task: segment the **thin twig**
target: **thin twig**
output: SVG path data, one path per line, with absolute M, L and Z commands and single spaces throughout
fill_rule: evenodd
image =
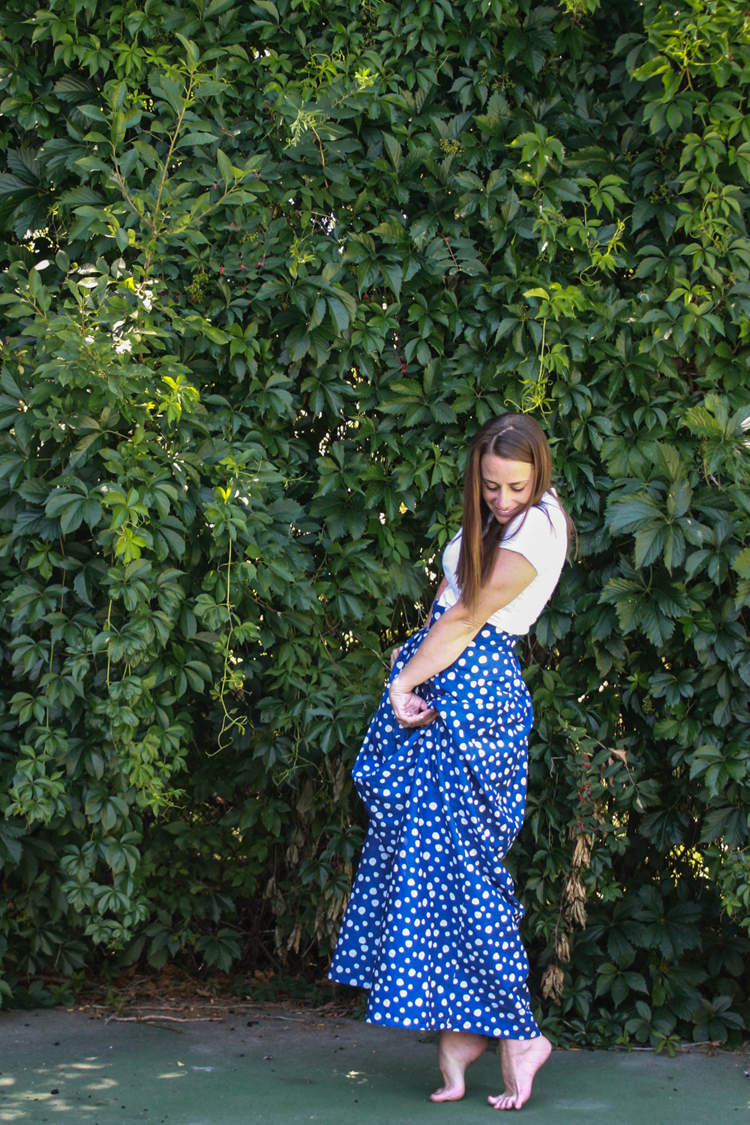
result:
M 105 1024 L 112 1022 L 145 1022 L 155 1020 L 164 1020 L 172 1022 L 184 1023 L 203 1022 L 223 1022 L 223 1017 L 196 1017 L 188 1018 L 166 1015 L 155 1015 L 129 1016 L 120 1016 L 114 1015 L 105 1019 Z
M 315 628 L 322 643 L 326 654 L 333 665 L 337 672 L 353 690 L 357 690 L 346 675 L 346 673 L 341 670 L 329 650 L 324 637 L 316 623 Z
M 263 1019 L 269 1019 L 280 1020 L 286 1022 L 307 1022 L 305 1017 L 277 1016 L 264 1016 Z

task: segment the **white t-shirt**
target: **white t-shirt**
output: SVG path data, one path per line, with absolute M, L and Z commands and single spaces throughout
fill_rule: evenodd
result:
M 556 586 L 565 561 L 567 550 L 567 529 L 565 517 L 556 495 L 549 491 L 544 494 L 539 504 L 530 508 L 525 516 L 519 515 L 511 521 L 499 546 L 503 550 L 512 550 L 527 559 L 537 571 L 537 576 L 514 600 L 491 616 L 487 622 L 512 635 L 525 635 L 541 614 Z M 460 530 L 445 549 L 442 562 L 444 574 L 449 584 L 437 602 L 441 607 L 450 608 L 459 601 L 460 593 L 456 578 L 462 534 Z

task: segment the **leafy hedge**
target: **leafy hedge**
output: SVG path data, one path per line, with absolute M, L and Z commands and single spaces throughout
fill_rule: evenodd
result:
M 348 772 L 382 685 L 389 649 L 422 621 L 439 569 L 439 551 L 460 522 L 460 484 L 467 442 L 481 421 L 508 408 L 533 411 L 550 435 L 559 487 L 579 526 L 579 555 L 522 651 L 536 710 L 528 823 L 511 857 L 527 907 L 525 926 L 545 1030 L 563 1042 L 647 1042 L 673 1051 L 678 1036 L 736 1042 L 750 1019 L 745 961 L 750 913 L 748 704 L 750 700 L 748 494 L 750 245 L 743 218 L 750 172 L 750 25 L 738 0 L 695 0 L 688 6 L 566 0 L 558 7 L 531 0 L 284 0 L 115 3 L 108 0 L 6 0 L 0 11 L 0 173 L 2 386 L 0 451 L 2 880 L 0 922 L 4 994 L 49 996 L 54 978 L 78 971 L 97 946 L 114 965 L 184 957 L 224 970 L 325 965 L 342 913 L 364 824 Z

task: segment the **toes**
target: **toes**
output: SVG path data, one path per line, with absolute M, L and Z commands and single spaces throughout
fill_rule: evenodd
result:
M 508 1095 L 501 1095 L 494 1097 L 490 1096 L 488 1099 L 489 1104 L 493 1106 L 493 1108 L 500 1110 L 508 1110 L 520 1108 L 515 1097 Z

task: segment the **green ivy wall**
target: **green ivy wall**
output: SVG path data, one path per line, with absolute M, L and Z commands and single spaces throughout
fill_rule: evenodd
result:
M 518 0 L 326 0 L 137 2 L 5 0 L 0 13 L 0 646 L 1 990 L 11 1003 L 52 1002 L 86 963 L 163 965 L 172 958 L 241 976 L 256 967 L 322 973 L 339 924 L 364 826 L 349 770 L 383 684 L 389 649 L 423 621 L 439 571 L 440 550 L 459 524 L 466 443 L 484 419 L 512 408 L 532 412 L 550 436 L 558 487 L 577 523 L 580 547 L 548 609 L 520 648 L 535 706 L 528 821 L 511 857 L 523 899 L 541 1021 L 558 1042 L 642 1042 L 673 1051 L 681 1036 L 737 1043 L 750 1016 L 744 960 L 749 946 L 750 503 L 746 423 L 750 416 L 750 244 L 744 222 L 750 176 L 750 21 L 738 0 L 670 4 Z

